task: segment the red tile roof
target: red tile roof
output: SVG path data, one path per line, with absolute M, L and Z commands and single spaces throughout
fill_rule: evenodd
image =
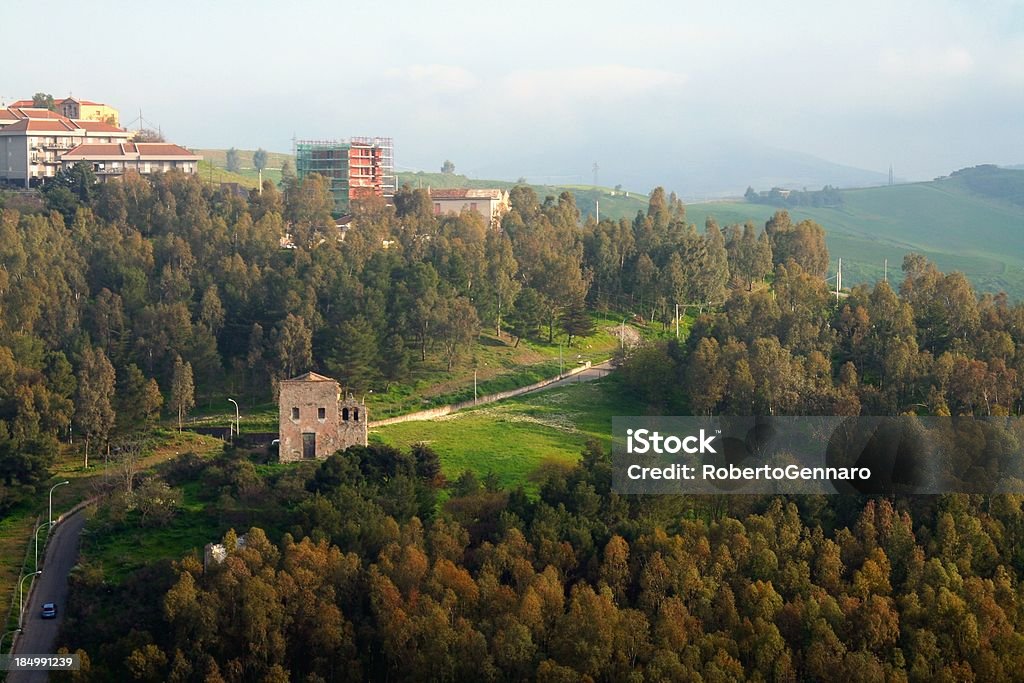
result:
M 39 119 L 46 119 L 70 121 L 71 120 L 58 113 L 46 109 L 29 107 L 11 107 L 8 109 L 20 118 Z
M 105 122 L 85 120 L 75 120 L 74 123 L 88 132 L 103 132 L 112 133 L 117 132 L 126 133 L 125 129 L 113 125 Z
M 26 132 L 37 132 L 66 133 L 78 130 L 74 125 L 67 120 L 29 119 L 21 119 L 16 123 L 5 126 L 0 130 L 0 133 L 15 132 L 23 131 Z

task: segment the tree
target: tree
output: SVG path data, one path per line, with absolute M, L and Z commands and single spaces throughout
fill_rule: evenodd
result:
M 86 435 L 85 465 L 87 469 L 90 446 L 94 441 L 101 445 L 106 442 L 114 426 L 116 415 L 110 400 L 115 394 L 116 375 L 113 367 L 101 349 L 86 346 L 82 353 L 78 378 L 78 389 L 76 399 L 77 412 L 76 417 L 77 423 Z
M 133 139 L 134 142 L 149 143 L 162 143 L 167 141 L 161 131 L 148 128 L 142 128 L 136 134 Z
M 456 361 L 465 348 L 473 344 L 480 331 L 479 321 L 475 309 L 466 297 L 461 296 L 444 302 L 439 333 L 444 346 L 448 372 L 451 371 Z
M 38 92 L 32 97 L 33 107 L 47 109 L 51 111 L 56 111 L 55 101 L 53 95 L 48 93 Z
M 279 325 L 276 331 L 275 347 L 281 371 L 285 377 L 292 377 L 311 366 L 313 361 L 312 350 L 312 334 L 303 317 L 289 313 L 285 319 Z
M 335 374 L 350 391 L 365 391 L 373 387 L 380 377 L 377 365 L 379 354 L 378 342 L 374 329 L 364 316 L 357 316 L 342 323 L 338 332 L 335 345 L 327 361 L 329 370 Z
M 181 432 L 184 418 L 188 412 L 195 404 L 193 376 L 191 363 L 182 360 L 180 356 L 176 356 L 172 378 L 170 406 L 177 414 L 179 432 Z
M 587 337 L 592 335 L 596 329 L 593 321 L 582 298 L 576 298 L 566 309 L 561 318 L 561 326 L 568 336 L 567 342 L 567 346 L 572 346 L 573 337 Z
M 253 164 L 257 171 L 261 171 L 266 168 L 268 160 L 268 152 L 262 148 L 258 148 L 253 155 Z
M 444 174 L 455 174 L 455 164 L 449 160 L 445 160 L 441 168 L 441 172 Z
M 226 168 L 229 172 L 236 173 L 240 172 L 241 168 L 241 163 L 238 151 L 234 147 L 227 149 L 226 156 Z

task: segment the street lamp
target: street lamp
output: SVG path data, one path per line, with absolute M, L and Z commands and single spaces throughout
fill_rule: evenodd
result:
M 240 415 L 238 403 L 232 398 L 228 398 L 227 400 L 234 405 L 236 413 L 235 430 L 235 434 L 237 437 L 240 433 Z
M 49 514 L 48 518 L 51 525 L 53 524 L 52 509 L 52 497 L 54 489 L 60 486 L 70 484 L 70 482 L 66 480 L 55 485 L 50 489 L 49 496 Z
M 13 633 L 17 633 L 22 631 L 21 627 L 14 629 L 0 635 L 0 655 L 3 655 L 3 651 L 2 644 L 4 639 L 8 635 Z
M 41 571 L 38 570 L 34 572 L 23 576 L 19 585 L 20 589 L 19 596 L 19 628 L 22 624 L 23 620 L 23 612 L 24 608 L 23 603 L 24 581 L 26 579 L 41 574 Z
M 35 538 L 35 568 L 38 572 L 38 532 L 44 527 L 49 526 L 50 522 L 46 522 L 38 526 L 34 534 Z

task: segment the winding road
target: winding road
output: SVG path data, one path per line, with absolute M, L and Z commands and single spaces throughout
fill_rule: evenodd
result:
M 77 561 L 80 542 L 80 535 L 87 517 L 79 510 L 62 518 L 57 524 L 47 546 L 41 574 L 36 580 L 33 588 L 27 598 L 22 627 L 23 631 L 14 643 L 13 654 L 53 654 L 59 629 L 66 609 L 68 593 L 68 574 Z M 12 671 L 7 674 L 7 683 L 45 682 L 50 678 L 47 671 Z M 57 607 L 57 618 L 43 620 L 40 615 L 41 605 L 46 602 L 54 602 Z

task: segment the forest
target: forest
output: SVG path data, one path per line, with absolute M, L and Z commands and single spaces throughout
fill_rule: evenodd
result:
M 656 188 L 647 211 L 631 221 L 582 222 L 571 193 L 540 199 L 527 186 L 512 189 L 512 210 L 494 231 L 475 213 L 435 218 L 426 191 L 402 188 L 391 207 L 378 198 L 355 203 L 354 229 L 339 231 L 329 213 L 334 206 L 324 178 L 288 176 L 244 198 L 180 173 L 157 174 L 150 179 L 128 173 L 123 182 L 99 183 L 87 166 L 63 170 L 38 201 L 20 195 L 0 196 L 0 507 L 0 512 L 34 494 L 62 440 L 76 436 L 87 460 L 116 440 L 171 416 L 178 425 L 194 405 L 230 388 L 253 398 L 270 398 L 277 380 L 313 369 L 338 378 L 348 392 L 404 381 L 429 350 L 443 354 L 449 370 L 468 361 L 482 325 L 514 344 L 524 337 L 553 339 L 557 330 L 573 342 L 594 332 L 590 310 L 634 311 L 641 320 L 670 321 L 675 304 L 720 304 L 732 279 L 752 287 L 772 270 L 768 238 L 751 224 L 721 230 L 710 223 L 703 235 L 685 221 L 685 207 L 676 197 Z M 780 214 L 778 253 L 803 249 L 822 273 L 827 263 L 822 228 L 807 222 L 794 227 Z
M 822 497 L 620 496 L 612 492 L 610 455 L 593 442 L 573 469 L 549 471 L 535 496 L 468 473 L 446 482 L 431 448 L 358 447 L 306 467 L 269 466 L 232 447 L 214 459 L 183 455 L 137 484 L 152 504 L 132 507 L 116 494 L 97 511 L 86 548 L 133 525 L 156 529 L 178 516 L 202 513 L 226 528 L 227 558 L 204 567 L 200 554 L 153 562 L 117 581 L 87 561 L 74 571 L 61 646 L 83 654 L 84 668 L 65 679 L 168 681 L 448 681 L 1015 680 L 1024 672 L 1024 615 L 1020 607 L 1024 514 L 1021 496 Z M 9 199 L 0 218 L 0 506 L 11 505 L 39 484 L 69 425 L 94 447 L 188 409 L 188 383 L 199 397 L 219 390 L 228 377 L 256 393 L 270 393 L 275 381 L 311 367 L 337 375 L 349 387 L 367 386 L 381 376 L 398 382 L 430 350 L 442 350 L 452 368 L 464 360 L 484 325 L 516 338 L 589 334 L 585 311 L 614 309 L 652 327 L 669 323 L 677 303 L 698 316 L 683 339 L 646 344 L 623 359 L 620 384 L 656 414 L 855 414 L 1016 415 L 1021 413 L 1024 307 L 1001 296 L 978 296 L 962 273 L 944 274 L 918 255 L 905 258 L 900 284 L 859 285 L 837 297 L 826 280 L 829 258 L 822 226 L 778 212 L 764 225 L 689 225 L 682 201 L 658 188 L 635 220 L 583 222 L 570 194 L 541 199 L 519 187 L 498 230 L 471 214 L 434 218 L 426 193 L 404 189 L 390 206 L 372 200 L 356 206 L 355 227 L 339 234 L 328 219 L 330 199 L 321 178 L 288 179 L 241 198 L 176 173 L 98 185 L 84 169 L 73 169 L 52 186 L 39 207 Z M 190 508 L 166 493 L 185 490 Z

